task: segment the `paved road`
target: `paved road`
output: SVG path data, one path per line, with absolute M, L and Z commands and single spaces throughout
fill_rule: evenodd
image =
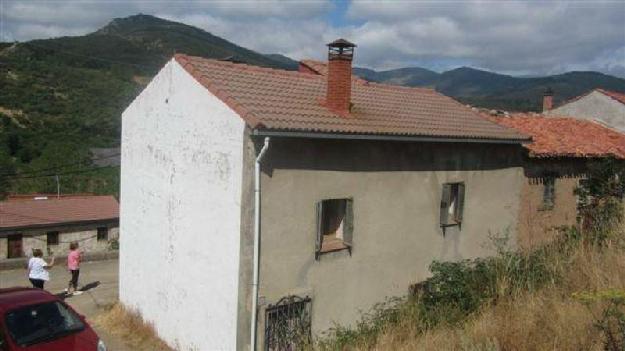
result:
M 73 307 L 80 313 L 86 316 L 88 320 L 91 320 L 105 308 L 117 302 L 118 298 L 118 260 L 108 260 L 104 261 L 88 262 L 81 264 L 79 287 L 87 285 L 97 286 L 87 291 L 81 295 L 68 298 L 65 301 Z M 54 294 L 61 293 L 67 286 L 69 278 L 69 274 L 65 268 L 64 262 L 57 262 L 58 266 L 53 267 L 51 271 L 51 279 L 45 286 L 46 290 Z M 0 271 L 0 288 L 19 286 L 31 286 L 27 278 L 25 269 L 16 270 Z M 110 351 L 131 351 L 131 349 L 125 345 L 119 340 L 106 333 L 105 331 L 96 329 L 97 333 L 107 345 Z

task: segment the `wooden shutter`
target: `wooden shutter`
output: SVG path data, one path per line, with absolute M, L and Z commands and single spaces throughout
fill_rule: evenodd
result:
M 462 223 L 464 206 L 465 196 L 465 184 L 463 183 L 459 183 L 457 184 L 458 190 L 457 206 L 456 217 L 456 221 L 460 223 L 461 221 Z
M 448 224 L 448 215 L 449 217 L 448 209 L 450 205 L 451 193 L 451 184 L 443 184 L 441 200 L 440 211 L 440 225 L 444 225 Z
M 316 229 L 316 238 L 315 255 L 315 259 L 318 260 L 321 252 L 322 240 L 322 230 L 323 208 L 323 201 L 319 201 L 316 205 L 316 220 L 317 224 Z
M 348 246 L 351 253 L 353 233 L 354 224 L 353 205 L 353 199 L 345 199 L 345 207 L 346 205 L 345 212 L 344 225 L 343 238 L 344 244 Z

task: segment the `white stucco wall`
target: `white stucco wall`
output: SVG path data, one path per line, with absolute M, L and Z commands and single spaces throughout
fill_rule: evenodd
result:
M 239 258 L 243 145 L 244 123 L 235 113 L 198 83 L 176 61 L 170 61 L 123 114 L 120 213 L 120 299 L 123 304 L 140 312 L 144 319 L 153 323 L 160 337 L 179 350 L 235 350 Z
M 550 115 L 560 115 L 569 116 L 581 119 L 595 120 L 600 122 L 621 132 L 625 132 L 625 105 L 597 91 L 594 91 L 589 94 L 577 100 L 573 101 L 547 112 Z

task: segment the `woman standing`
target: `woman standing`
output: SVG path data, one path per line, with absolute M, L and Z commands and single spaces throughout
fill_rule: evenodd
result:
M 33 249 L 33 257 L 29 260 L 28 265 L 28 276 L 31 283 L 34 288 L 44 289 L 45 282 L 49 280 L 49 271 L 54 265 L 55 258 L 53 255 L 50 263 L 46 263 L 42 258 L 43 254 L 41 249 Z
M 79 295 L 83 293 L 78 290 L 78 281 L 80 270 L 81 254 L 78 248 L 79 246 L 77 242 L 72 242 L 70 245 L 70 252 L 68 255 L 67 260 L 68 270 L 71 276 L 67 292 L 70 295 Z

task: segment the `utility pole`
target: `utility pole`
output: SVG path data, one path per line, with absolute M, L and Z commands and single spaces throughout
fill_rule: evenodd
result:
M 57 186 L 57 199 L 61 198 L 60 197 L 60 183 L 58 174 L 54 177 L 56 178 Z

